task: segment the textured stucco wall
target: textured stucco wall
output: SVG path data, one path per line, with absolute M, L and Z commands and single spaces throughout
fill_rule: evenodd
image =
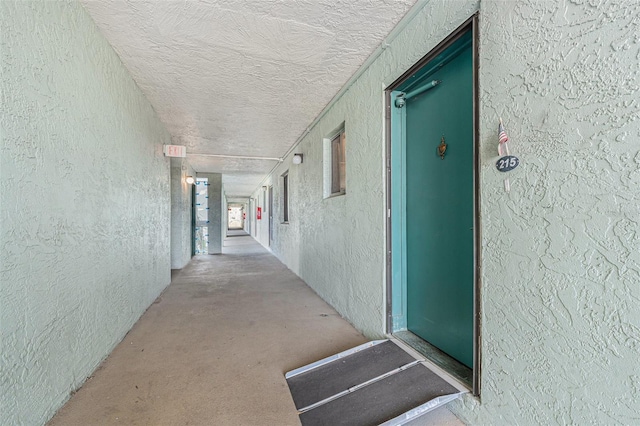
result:
M 181 269 L 191 260 L 192 242 L 192 208 L 193 204 L 192 199 L 192 185 L 188 184 L 185 180 L 187 176 L 197 177 L 195 172 L 185 158 L 171 158 L 171 269 Z
M 303 165 L 293 166 L 289 157 L 271 178 L 279 191 L 279 175 L 288 168 L 291 185 L 291 224 L 276 224 L 273 252 L 365 334 L 373 338 L 384 333 L 384 180 L 383 89 L 480 8 L 480 106 L 482 259 L 482 403 L 469 395 L 451 406 L 459 416 L 471 424 L 637 424 L 640 420 L 640 181 L 640 70 L 639 3 L 620 0 L 607 2 L 579 0 L 459 1 L 432 0 L 294 149 L 305 154 Z M 347 124 L 347 196 L 322 200 L 322 139 L 343 121 Z M 502 176 L 495 169 L 498 116 L 504 118 L 514 151 L 523 163 L 511 176 L 511 194 L 504 194 Z M 266 226 L 261 226 L 258 239 L 266 245 Z
M 483 0 L 481 10 L 481 101 L 483 268 L 483 389 L 481 406 L 470 399 L 458 411 L 475 424 L 640 424 L 640 20 L 640 1 L 505 1 Z M 502 190 L 502 177 L 494 170 L 497 116 L 504 118 L 514 151 L 523 161 L 511 178 L 512 192 L 507 196 Z
M 170 281 L 170 203 L 169 162 L 162 156 L 162 144 L 171 141 L 154 111 L 79 3 L 63 1 L 5 1 L 0 2 L 2 73 L 1 157 L 0 288 L 0 425 L 35 425 L 44 423 L 101 362 Z

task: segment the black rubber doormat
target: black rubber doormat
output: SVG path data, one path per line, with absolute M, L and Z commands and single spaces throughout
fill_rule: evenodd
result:
M 364 426 L 382 425 L 389 426 L 402 425 L 456 398 L 463 393 L 429 369 L 417 359 L 390 340 L 380 340 L 365 344 L 287 373 L 286 378 L 303 426 L 337 425 Z

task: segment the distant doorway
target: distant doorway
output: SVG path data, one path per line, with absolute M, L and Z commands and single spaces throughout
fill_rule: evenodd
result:
M 208 178 L 197 178 L 195 188 L 195 196 L 193 200 L 195 205 L 195 228 L 194 236 L 195 254 L 208 254 L 209 240 L 209 226 L 208 203 Z
M 228 230 L 239 230 L 244 229 L 244 220 L 243 216 L 244 210 L 243 206 L 236 206 L 230 205 L 228 208 Z
M 269 186 L 268 191 L 268 205 L 269 227 L 269 245 L 270 247 L 273 240 L 273 197 L 273 186 Z
M 196 208 L 196 203 L 197 185 L 191 185 L 191 226 L 190 230 L 191 240 L 191 257 L 195 256 L 197 252 L 196 241 L 196 225 L 197 221 Z
M 256 199 L 252 198 L 249 201 L 249 210 L 248 214 L 249 214 L 248 218 L 249 224 L 249 234 L 255 237 L 256 233 L 257 224 L 256 223 L 256 205 L 255 200 Z

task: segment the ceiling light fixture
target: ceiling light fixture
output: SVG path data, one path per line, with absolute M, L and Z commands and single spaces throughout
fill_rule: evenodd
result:
M 191 185 L 195 183 L 195 180 L 193 176 L 187 176 L 185 179 L 186 183 Z
M 299 153 L 295 153 L 293 157 L 292 162 L 297 165 L 303 163 L 303 154 Z

